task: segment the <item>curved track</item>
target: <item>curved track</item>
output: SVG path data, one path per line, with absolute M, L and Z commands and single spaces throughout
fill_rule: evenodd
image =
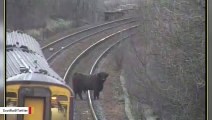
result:
M 124 29 L 115 33 L 112 34 L 108 36 L 101 39 L 90 46 L 78 55 L 69 66 L 69 67 L 66 72 L 64 76 L 64 79 L 67 83 L 68 81 L 66 80 L 69 73 L 73 70 L 75 66 L 83 56 L 87 54 L 87 53 L 93 49 L 98 45 L 104 42 L 112 37 L 113 37 L 119 34 L 119 35 L 124 32 L 128 32 L 129 30 L 133 30 L 133 29 L 138 27 L 140 25 L 137 25 L 130 27 L 126 29 Z
M 134 25 L 136 24 L 136 20 L 131 19 L 133 18 L 127 18 L 129 19 L 124 19 L 116 21 L 93 27 L 83 30 L 79 32 L 68 35 L 49 44 L 43 47 L 42 49 L 44 52 L 45 57 L 47 57 L 47 60 L 53 64 L 53 70 L 56 63 L 57 64 L 65 61 L 67 60 L 63 60 L 64 55 L 63 54 L 68 51 L 70 51 L 70 45 L 75 47 L 71 47 L 73 50 L 73 48 L 78 49 L 78 47 L 81 47 L 81 53 L 77 52 L 75 52 L 72 50 L 74 54 L 80 54 L 78 56 L 70 54 L 70 52 L 68 56 L 66 53 L 65 57 L 71 56 L 75 56 L 71 58 L 73 59 L 68 58 L 68 62 L 73 61 L 72 62 L 66 72 L 63 72 L 66 68 L 62 70 L 56 70 L 56 72 L 62 73 L 59 75 L 63 76 L 64 74 L 64 80 L 71 86 L 70 80 L 71 76 L 71 74 L 69 74 L 75 71 L 80 71 L 85 73 L 92 74 L 100 59 L 113 47 L 122 41 L 135 33 L 136 29 L 139 25 Z M 94 117 L 91 117 L 96 120 L 97 118 L 101 118 L 96 115 L 92 104 L 90 92 L 88 92 L 88 98 L 90 105 L 91 108 L 88 108 L 88 106 L 87 102 L 83 101 L 77 101 L 76 99 L 76 104 L 80 104 L 84 107 L 87 107 L 86 113 L 87 112 Z M 83 64 L 83 60 L 87 60 L 91 61 L 90 66 L 85 69 L 79 67 L 77 68 L 82 62 Z M 88 55 L 92 52 L 94 52 L 98 50 L 98 54 L 94 53 L 93 55 Z M 49 48 L 54 48 L 54 51 L 49 51 Z M 82 114 L 86 114 L 80 110 L 79 110 Z M 85 58 L 89 56 L 93 58 Z M 83 41 L 81 40 L 86 41 L 85 43 L 81 42 Z M 87 45 L 81 45 L 82 43 Z M 69 63 L 64 63 L 67 65 Z M 103 34 L 103 33 L 107 33 L 108 34 Z M 87 109 L 91 109 L 91 111 L 89 110 Z M 91 70 L 88 69 L 91 68 Z M 79 44 L 78 46 L 76 45 Z
M 100 61 L 104 56 L 108 52 L 114 47 L 124 40 L 130 37 L 131 36 L 135 34 L 132 34 L 118 41 L 110 46 L 103 52 L 102 53 L 96 60 L 92 66 L 91 71 L 90 69 L 90 74 L 93 74 L 95 70 L 95 69 Z M 91 98 L 91 94 L 90 89 L 87 94 L 88 94 L 88 97 L 89 105 L 91 109 L 93 117 L 95 120 L 99 120 L 97 119 L 101 117 L 97 117 L 97 115 L 94 109 L 92 99 Z
M 121 31 L 119 31 L 104 38 L 103 38 L 95 43 L 93 44 L 78 55 L 75 59 L 70 65 L 64 76 L 64 80 L 70 84 L 69 82 L 70 78 L 70 73 L 74 73 L 74 70 L 77 65 L 85 63 L 86 62 L 80 62 L 80 61 L 91 53 L 88 52 L 95 51 L 96 47 L 99 47 L 100 45 L 101 44 L 108 44 L 106 47 L 99 49 L 98 56 L 96 56 L 94 60 L 92 60 L 88 63 L 86 64 L 92 63 L 90 67 L 86 67 L 89 68 L 91 68 L 89 74 L 92 74 L 94 71 L 98 63 L 101 59 L 109 50 L 122 41 L 126 39 L 135 34 L 135 28 L 139 27 L 138 26 L 138 25 L 131 27 L 127 29 L 125 29 Z M 91 109 L 91 114 L 92 112 L 93 119 L 97 120 L 101 118 L 101 115 L 97 116 L 97 115 L 93 107 L 93 105 L 91 97 L 90 90 L 88 93 L 88 97 L 89 105 Z M 122 33 L 127 31 L 128 33 L 130 30 L 132 30 L 130 35 L 124 35 L 124 37 L 120 38 L 120 40 L 111 42 L 112 39 L 111 38 L 121 34 Z M 88 72 L 90 70 L 81 68 L 75 71 L 80 71 L 84 73 Z M 89 55 L 93 57 L 95 56 L 93 55 Z M 110 41 L 109 43 L 108 40 L 109 42 L 110 39 Z M 105 42 L 108 42 L 106 43 Z
M 135 18 L 127 18 L 119 20 L 118 20 L 106 23 L 86 29 L 70 34 L 46 45 L 42 47 L 42 50 L 44 54 L 47 59 L 48 60 L 52 59 L 52 58 L 63 50 L 72 45 L 82 40 L 83 40 L 88 37 L 98 34 L 107 30 L 110 30 L 117 27 L 124 26 L 124 25 L 136 22 Z M 50 49 L 52 49 L 53 48 L 52 52 Z

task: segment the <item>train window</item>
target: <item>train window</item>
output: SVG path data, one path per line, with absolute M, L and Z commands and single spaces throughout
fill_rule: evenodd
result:
M 12 97 L 17 98 L 17 94 L 14 92 L 7 92 L 6 95 L 8 97 Z
M 11 99 L 7 99 L 7 101 L 6 102 L 8 107 L 13 107 L 17 106 L 17 101 Z
M 66 96 L 60 95 L 58 96 L 52 96 L 51 99 L 51 108 L 52 116 L 52 120 L 60 120 L 58 119 L 63 120 L 67 120 L 67 106 L 68 98 Z
M 60 101 L 68 101 L 68 98 L 66 96 L 60 95 L 61 96 L 57 96 L 57 99 Z
M 14 97 L 17 97 L 16 93 L 11 92 L 7 92 L 6 106 L 9 107 L 17 107 L 17 98 Z M 10 120 L 17 120 L 17 114 L 10 114 L 6 115 L 7 119 Z
M 9 106 L 14 107 L 12 106 L 17 106 L 17 94 L 14 92 L 7 92 L 6 95 L 6 105 Z

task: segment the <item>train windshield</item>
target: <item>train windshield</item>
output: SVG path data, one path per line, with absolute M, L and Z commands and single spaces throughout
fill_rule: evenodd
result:
M 67 120 L 68 114 L 67 115 L 68 111 L 67 109 L 68 107 L 68 98 L 66 96 L 62 95 L 58 95 L 56 96 L 52 96 L 51 99 L 51 109 L 52 115 L 51 120 Z

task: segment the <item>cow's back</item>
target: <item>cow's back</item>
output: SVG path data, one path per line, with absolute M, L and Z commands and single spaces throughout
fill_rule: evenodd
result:
M 73 78 L 72 76 L 73 89 L 75 90 L 79 89 L 81 84 L 82 84 L 82 77 L 80 76 L 83 76 L 79 73 L 74 73 Z
M 96 73 L 95 75 L 87 75 L 79 73 L 75 73 L 72 78 L 73 83 L 73 87 L 74 89 L 78 88 L 76 89 L 81 88 L 79 89 L 93 90 L 97 87 L 99 86 L 98 83 L 97 77 Z

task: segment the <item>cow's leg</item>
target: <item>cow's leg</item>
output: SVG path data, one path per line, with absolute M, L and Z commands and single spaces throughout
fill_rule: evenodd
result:
M 79 91 L 79 96 L 82 101 L 83 99 L 82 94 L 82 90 Z
M 75 92 L 75 100 L 77 97 L 77 92 Z
M 98 91 L 96 90 L 94 90 L 94 101 L 96 99 Z
M 97 99 L 99 99 L 99 94 L 100 92 L 98 90 L 97 95 Z

